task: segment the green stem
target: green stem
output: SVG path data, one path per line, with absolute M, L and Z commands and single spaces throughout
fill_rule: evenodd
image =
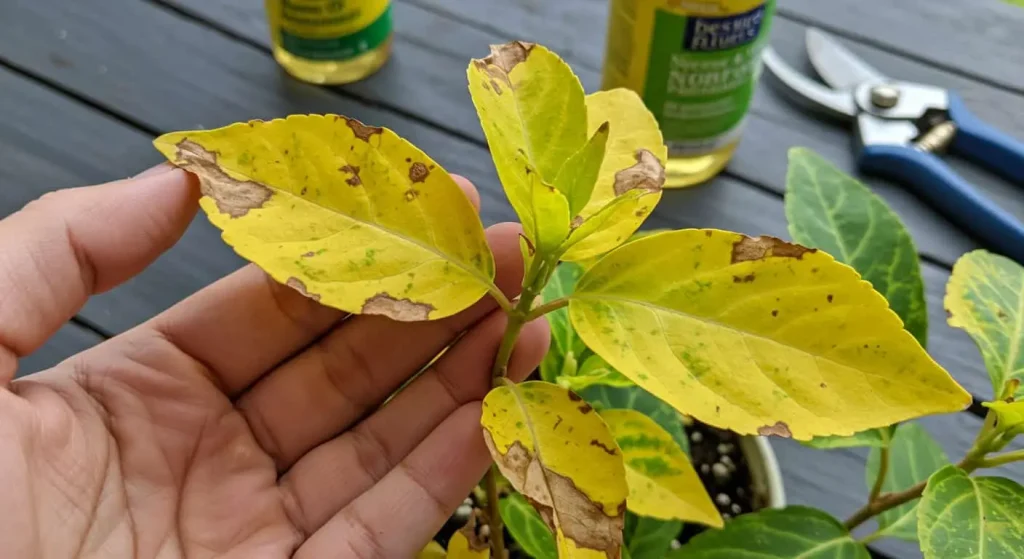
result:
M 859 540 L 864 546 L 884 536 L 880 529 L 864 537 Z
M 505 552 L 503 524 L 502 518 L 500 512 L 497 481 L 497 466 L 493 463 L 488 470 L 485 479 L 487 495 L 487 502 L 489 534 L 491 546 L 492 557 L 501 558 L 505 558 Z
M 879 467 L 875 482 L 869 494 L 868 502 L 877 500 L 880 494 L 886 478 L 890 459 L 890 448 L 887 444 L 880 449 L 879 460 Z
M 546 314 L 567 306 L 569 301 L 568 298 L 559 298 L 536 307 L 530 311 L 526 318 L 526 322 L 529 322 Z
M 989 468 L 995 467 L 1013 462 L 1024 461 L 1024 450 L 1017 450 L 1015 451 L 1009 452 L 984 458 L 980 462 L 978 467 Z

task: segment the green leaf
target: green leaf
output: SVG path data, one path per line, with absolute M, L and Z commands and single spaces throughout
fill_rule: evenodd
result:
M 579 392 L 592 385 L 600 384 L 616 387 L 627 387 L 636 386 L 633 382 L 620 373 L 616 371 L 598 355 L 590 354 L 574 374 L 565 374 L 557 377 L 557 383 L 574 391 Z
M 625 523 L 624 536 L 626 547 L 633 559 L 663 559 L 669 551 L 671 543 L 680 533 L 684 524 L 680 521 L 669 521 L 636 515 L 627 511 Z
M 568 199 L 571 216 L 579 215 L 590 199 L 593 190 L 598 178 L 598 174 L 604 158 L 606 146 L 609 135 L 609 127 L 607 121 L 597 128 L 586 145 L 577 152 L 563 165 L 554 181 L 554 186 Z
M 944 452 L 923 427 L 913 423 L 905 423 L 897 426 L 890 444 L 888 471 L 882 486 L 882 492 L 893 492 L 905 490 L 925 480 L 935 472 L 950 462 Z M 877 518 L 880 533 L 885 536 L 913 541 L 917 541 L 917 501 L 913 501 L 879 514 Z M 866 464 L 866 484 L 869 490 L 873 487 L 878 472 L 881 452 L 879 448 L 872 448 Z
M 528 235 L 535 229 L 532 180 L 529 175 L 535 170 L 544 184 L 553 185 L 561 166 L 587 142 L 587 113 L 582 86 L 568 65 L 554 53 L 542 46 L 516 41 L 491 47 L 491 54 L 485 58 L 473 60 L 467 70 L 470 91 L 501 182 Z
M 884 437 L 885 429 L 871 429 L 848 436 L 827 436 L 815 437 L 808 441 L 801 441 L 804 445 L 819 449 L 830 449 L 860 447 L 881 447 L 885 445 L 886 438 Z
M 802 506 L 791 506 L 781 509 L 767 509 L 738 516 L 721 530 L 710 530 L 695 537 L 687 544 L 666 556 L 671 559 L 868 559 L 869 554 L 866 547 L 853 539 L 840 522 L 822 511 Z
M 563 308 L 544 315 L 550 324 L 551 338 L 550 347 L 541 364 L 541 377 L 546 381 L 554 383 L 559 376 L 575 374 L 580 360 L 586 351 L 586 347 L 573 328 L 569 319 L 567 309 Z M 582 274 L 582 269 L 574 263 L 561 263 L 556 268 L 549 281 L 541 292 L 541 300 L 545 303 L 566 297 L 572 293 L 579 278 Z
M 922 346 L 927 345 L 927 313 L 917 251 L 911 237 L 896 213 L 882 200 L 861 183 L 840 170 L 812 151 L 805 148 L 792 148 L 789 153 L 785 207 L 790 232 L 795 242 L 805 246 L 817 248 L 830 254 L 838 261 L 850 265 L 882 295 Z
M 286 118 L 233 124 L 219 129 L 168 133 L 153 140 L 156 148 L 174 164 L 198 175 L 203 196 L 199 202 L 209 219 L 238 254 L 260 267 L 276 280 L 323 304 L 355 313 L 384 315 L 396 320 L 413 321 L 443 318 L 467 308 L 493 287 L 494 264 L 478 214 L 451 176 L 420 150 L 391 131 L 337 115 L 293 115 Z
M 684 452 L 689 452 L 689 442 L 684 429 L 682 419 L 678 412 L 674 409 L 638 386 L 624 387 L 614 387 L 606 385 L 591 385 L 578 393 L 597 410 L 601 411 L 611 409 L 632 409 L 642 412 L 653 420 L 670 434 Z
M 502 518 L 510 534 L 529 556 L 535 559 L 557 559 L 557 551 L 554 536 L 548 528 L 539 514 L 526 500 L 520 493 L 513 493 L 499 501 L 499 506 Z
M 972 399 L 908 332 L 880 295 L 851 268 L 835 261 L 828 254 L 770 237 L 753 238 L 734 232 L 692 229 L 655 234 L 631 241 L 609 253 L 581 277 L 568 305 L 571 321 L 586 345 L 624 375 L 676 409 L 707 424 L 746 434 L 774 435 L 806 440 L 819 435 L 848 435 L 925 415 L 963 410 Z
M 1007 382 L 1024 380 L 1024 268 L 1008 258 L 981 250 L 975 250 L 964 255 L 955 264 L 948 284 L 944 302 L 950 325 L 965 330 L 979 347 L 993 386 L 993 397 L 1008 396 L 1024 396 L 1024 389 L 1018 384 L 1014 394 L 1002 394 Z
M 533 220 L 524 223 L 524 232 L 532 242 L 536 252 L 543 257 L 553 254 L 568 236 L 570 231 L 570 223 L 569 204 L 565 197 L 556 188 L 541 180 L 536 172 L 530 174 L 529 180 L 531 192 L 531 204 L 530 209 Z
M 1018 559 L 1024 557 L 1024 487 L 1014 481 L 999 477 L 969 477 L 967 473 L 950 464 L 929 477 L 918 511 L 918 532 L 925 559 L 973 558 L 982 559 Z

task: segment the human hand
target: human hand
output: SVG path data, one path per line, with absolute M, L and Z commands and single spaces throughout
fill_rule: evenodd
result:
M 0 222 L 0 499 L 4 512 L 0 530 L 0 558 L 143 557 L 411 557 L 426 544 L 482 476 L 491 461 L 479 427 L 480 401 L 490 387 L 489 373 L 506 321 L 489 297 L 457 315 L 434 322 L 398 323 L 379 316 L 345 316 L 273 281 L 255 266 L 244 267 L 149 321 L 44 372 L 13 380 L 18 358 L 35 350 L 82 306 L 88 297 L 128 280 L 176 242 L 196 214 L 199 191 L 193 176 L 163 165 L 133 179 L 53 193 Z M 510 297 L 517 296 L 523 270 L 515 225 L 501 223 L 487 232 L 498 270 L 497 284 Z M 521 380 L 539 363 L 549 343 L 546 323 L 537 320 L 524 329 L 508 369 L 512 379 Z M 382 408 L 383 401 L 453 341 L 450 349 Z M 459 182 L 478 206 L 478 194 L 466 180 Z

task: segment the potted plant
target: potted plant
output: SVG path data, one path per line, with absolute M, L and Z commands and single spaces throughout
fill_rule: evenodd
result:
M 268 122 L 238 123 L 218 130 L 167 133 L 154 143 L 170 160 L 200 177 L 203 209 L 228 244 L 275 279 L 328 306 L 405 321 L 433 320 L 457 313 L 487 295 L 509 318 L 492 370 L 493 388 L 483 401 L 482 434 L 494 460 L 463 526 L 446 538 L 448 557 L 504 557 L 511 548 L 536 556 L 616 558 L 641 555 L 637 533 L 656 532 L 687 540 L 668 556 L 866 557 L 865 543 L 851 532 L 869 518 L 877 518 L 881 529 L 862 538 L 899 537 L 919 539 L 926 558 L 1005 557 L 1024 549 L 1024 488 L 1011 480 L 973 475 L 982 468 L 1024 459 L 1024 452 L 1003 450 L 1024 428 L 1020 391 L 1024 270 L 1006 259 L 980 251 L 966 255 L 954 269 L 946 302 L 952 324 L 968 331 L 981 345 L 997 397 L 973 447 L 959 463 L 903 472 L 899 457 L 919 452 L 920 432 L 904 422 L 926 415 L 961 411 L 972 399 L 926 352 L 920 276 L 912 243 L 893 213 L 863 188 L 804 149 L 792 152 L 787 209 L 794 242 L 712 229 L 661 231 L 631 239 L 661 198 L 666 150 L 655 120 L 636 94 L 622 89 L 585 94 L 573 72 L 557 55 L 539 45 L 512 41 L 468 66 L 469 87 L 505 191 L 522 224 L 521 251 L 525 270 L 521 295 L 511 300 L 494 283 L 494 261 L 473 206 L 443 168 L 396 133 L 337 115 L 296 115 Z M 818 510 L 768 500 L 739 511 L 706 489 L 716 475 L 693 443 L 697 439 L 736 436 L 752 480 L 770 452 L 756 458 L 749 441 L 785 436 L 815 446 L 864 445 L 874 449 L 867 503 L 843 523 Z M 523 325 L 547 318 L 560 345 L 536 379 L 517 384 L 506 379 L 506 366 Z M 505 541 L 505 521 L 529 525 L 512 529 L 516 547 Z M 677 422 L 689 417 L 690 456 Z M 683 526 L 705 526 L 689 538 Z

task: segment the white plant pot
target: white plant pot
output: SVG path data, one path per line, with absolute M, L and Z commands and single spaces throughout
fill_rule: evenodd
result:
M 763 496 L 769 508 L 781 508 L 786 506 L 786 501 L 782 475 L 774 452 L 767 437 L 760 436 L 748 436 L 740 438 L 739 444 L 749 466 L 755 495 Z

